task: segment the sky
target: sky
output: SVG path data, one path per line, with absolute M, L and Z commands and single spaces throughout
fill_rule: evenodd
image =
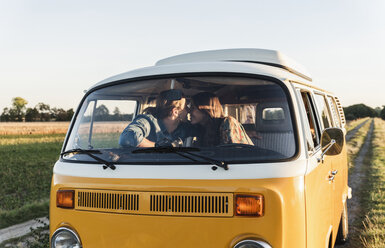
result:
M 77 107 L 86 89 L 108 77 L 137 68 L 154 65 L 157 60 L 182 53 L 214 49 L 235 48 L 258 48 L 278 50 L 305 66 L 311 74 L 315 85 L 335 93 L 341 100 L 344 106 L 360 103 L 373 107 L 385 105 L 385 82 L 382 76 L 385 69 L 385 0 L 328 0 L 318 1 L 308 0 L 294 1 L 229 0 L 159 1 L 127 1 L 69 0 L 63 1 L 41 0 L 0 0 L 0 112 L 6 107 L 10 107 L 14 97 L 22 97 L 29 102 L 27 107 L 33 107 L 41 101 L 53 107 L 68 109 Z

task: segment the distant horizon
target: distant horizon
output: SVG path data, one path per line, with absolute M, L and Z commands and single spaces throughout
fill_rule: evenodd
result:
M 33 106 L 29 106 L 32 105 L 28 102 L 28 105 L 27 103 L 26 108 L 35 108 L 37 104 L 41 103 L 48 104 L 52 110 L 52 108 L 54 108 L 63 109 L 67 111 L 68 110 L 72 108 L 75 113 L 77 109 L 79 104 L 80 104 L 80 99 L 79 101 L 75 107 L 65 108 L 66 107 L 56 106 L 50 105 L 49 103 L 41 101 L 39 101 L 35 104 Z M 348 105 L 343 105 L 342 107 L 344 108 L 355 105 L 363 104 L 374 109 L 375 109 L 378 107 L 382 109 L 385 107 L 385 103 L 381 106 L 377 106 L 373 107 L 361 102 L 362 103 L 355 103 Z M 10 101 L 10 102 L 9 106 L 5 106 L 5 108 L 10 108 L 12 107 L 12 99 L 15 97 L 12 97 Z M 4 108 L 0 109 L 0 116 L 3 112 L 3 110 Z M 28 99 L 22 98 L 28 101 Z M 21 97 L 19 96 L 14 96 L 17 97 Z

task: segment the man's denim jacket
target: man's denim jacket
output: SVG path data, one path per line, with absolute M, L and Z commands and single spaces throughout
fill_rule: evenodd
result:
M 194 129 L 191 124 L 181 122 L 178 126 L 176 130 L 170 134 L 167 130 L 162 121 L 156 118 L 150 114 L 143 114 L 137 116 L 124 130 L 121 135 L 119 141 L 119 145 L 123 147 L 128 147 L 126 146 L 134 147 L 138 146 L 143 140 L 145 138 L 155 143 L 167 139 L 173 141 L 178 138 L 184 139 L 190 136 L 193 136 Z

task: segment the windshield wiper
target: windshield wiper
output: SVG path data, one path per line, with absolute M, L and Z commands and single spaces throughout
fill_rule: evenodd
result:
M 116 166 L 112 163 L 96 156 L 93 154 L 101 154 L 103 153 L 99 150 L 89 150 L 77 148 L 75 149 L 73 149 L 65 151 L 60 154 L 62 156 L 71 153 L 81 154 L 85 154 L 89 156 L 99 162 L 103 164 L 103 169 L 110 168 L 113 170 L 117 169 L 116 168 Z
M 226 148 L 256 148 L 256 146 L 248 144 L 236 143 L 230 143 L 228 144 L 224 144 L 218 145 L 215 147 Z
M 227 170 L 229 169 L 228 164 L 226 161 L 221 161 L 217 160 L 201 155 L 196 154 L 190 152 L 195 151 L 200 151 L 200 149 L 195 147 L 179 147 L 165 146 L 162 146 L 158 147 L 144 148 L 133 150 L 132 153 L 174 153 L 186 158 L 187 158 L 195 162 L 199 162 L 199 161 L 191 157 L 189 157 L 194 156 L 200 158 L 213 165 L 214 165 L 211 169 L 216 170 L 218 166 L 224 169 Z M 189 156 L 188 156 L 184 155 L 186 154 L 191 155 Z

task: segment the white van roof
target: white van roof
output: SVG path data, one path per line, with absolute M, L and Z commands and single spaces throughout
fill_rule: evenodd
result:
M 167 65 L 188 63 L 207 62 L 221 62 L 225 61 L 232 62 L 245 62 L 261 64 L 282 68 L 307 80 L 312 81 L 311 77 L 306 68 L 296 62 L 290 58 L 278 51 L 273 50 L 261 49 L 256 49 L 244 48 L 242 49 L 233 49 L 213 50 L 189 53 L 174 56 L 163 59 L 158 61 L 155 65 Z

